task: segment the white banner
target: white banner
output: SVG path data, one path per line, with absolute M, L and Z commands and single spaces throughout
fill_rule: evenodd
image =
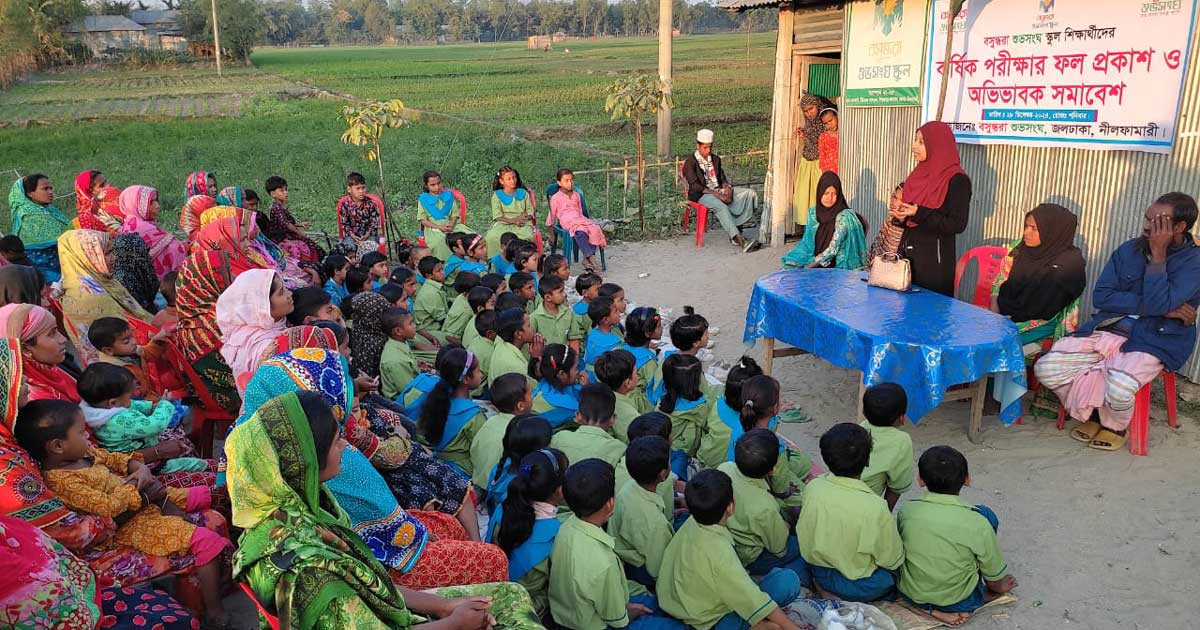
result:
M 858 0 L 847 5 L 847 44 L 843 57 L 845 84 L 843 105 L 852 107 L 915 106 L 920 104 L 920 91 L 925 44 L 925 30 L 929 0 Z
M 1173 143 L 1194 22 L 1195 0 L 1142 1 L 1138 0 L 979 0 L 965 3 L 954 25 L 955 31 L 943 120 L 950 124 L 960 142 L 982 144 L 1011 144 L 1169 153 Z M 949 0 L 934 0 L 929 15 L 930 34 L 925 74 L 924 120 L 935 118 L 945 58 L 945 29 Z

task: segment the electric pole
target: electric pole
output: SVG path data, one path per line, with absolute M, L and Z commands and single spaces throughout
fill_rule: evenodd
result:
M 673 0 L 660 0 L 659 17 L 659 25 L 658 68 L 659 78 L 665 85 L 665 92 L 670 95 L 672 83 L 672 68 Z M 657 121 L 657 153 L 662 159 L 671 156 L 671 107 L 663 107 L 658 110 Z
M 216 0 L 211 0 L 213 26 L 215 57 L 218 77 L 220 77 L 222 72 L 221 50 L 220 46 L 216 4 Z

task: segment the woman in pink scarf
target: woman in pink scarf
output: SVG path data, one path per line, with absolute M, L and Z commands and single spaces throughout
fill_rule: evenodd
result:
M 221 293 L 216 304 L 216 318 L 223 342 L 220 352 L 233 373 L 240 394 L 261 361 L 275 354 L 276 339 L 286 328 L 286 317 L 294 308 L 291 291 L 286 288 L 279 273 L 270 269 L 252 269 L 237 276 L 229 287 Z
M 160 281 L 167 273 L 178 271 L 186 257 L 186 248 L 178 239 L 158 226 L 156 222 L 160 207 L 157 190 L 148 186 L 135 185 L 126 188 L 120 195 L 119 202 L 120 209 L 125 216 L 122 226 L 122 233 L 135 233 L 147 244 L 154 266 L 156 275 Z

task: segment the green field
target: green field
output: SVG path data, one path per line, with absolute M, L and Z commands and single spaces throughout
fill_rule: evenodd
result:
M 163 195 L 164 217 L 172 217 L 182 201 L 182 181 L 193 170 L 216 171 L 220 186 L 236 183 L 259 191 L 266 176 L 279 173 L 289 180 L 293 209 L 322 228 L 332 228 L 332 203 L 344 192 L 344 173 L 359 169 L 374 188 L 378 176 L 357 148 L 341 144 L 340 97 L 401 100 L 418 112 L 412 126 L 387 132 L 383 149 L 390 204 L 411 203 L 419 189 L 419 174 L 430 167 L 441 171 L 448 183 L 466 192 L 474 225 L 484 225 L 492 174 L 503 163 L 516 165 L 529 186 L 540 191 L 561 165 L 580 170 L 619 165 L 633 152 L 632 128 L 610 121 L 603 109 L 604 87 L 623 71 L 655 69 L 657 45 L 654 39 L 616 39 L 560 43 L 553 52 L 527 51 L 523 43 L 417 47 L 264 49 L 253 54 L 254 67 L 227 69 L 222 78 L 205 65 L 143 70 L 89 70 L 42 74 L 0 95 L 0 170 L 6 194 L 15 173 L 45 172 L 53 178 L 58 195 L 68 195 L 74 175 L 87 167 L 102 170 L 119 186 L 141 183 L 157 187 Z M 748 44 L 745 35 L 692 36 L 675 39 L 675 100 L 673 150 L 680 156 L 690 151 L 693 129 L 708 125 L 718 131 L 718 150 L 726 156 L 767 147 L 774 36 L 757 33 Z M 616 217 L 636 201 L 632 190 L 623 190 L 621 174 L 581 176 L 594 213 Z M 676 197 L 668 171 L 649 185 L 651 202 L 664 213 L 670 211 Z M 762 177 L 763 158 L 730 161 L 741 181 Z M 402 227 L 411 228 L 411 211 L 400 215 Z M 73 200 L 64 197 L 59 206 L 73 210 Z M 646 133 L 652 150 L 654 130 Z M 664 202 L 656 204 L 660 185 Z

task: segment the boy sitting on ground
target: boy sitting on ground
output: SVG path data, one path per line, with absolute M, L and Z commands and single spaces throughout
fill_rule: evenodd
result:
M 551 442 L 551 446 L 561 451 L 567 456 L 569 461 L 579 461 L 590 458 L 598 458 L 615 467 L 625 453 L 625 444 L 611 435 L 614 418 L 615 396 L 607 386 L 600 384 L 587 384 L 580 389 L 578 409 L 574 418 L 578 428 L 573 431 L 565 430 L 556 432 Z
M 806 484 L 802 500 L 803 506 L 796 528 L 800 551 L 807 564 L 813 586 L 823 597 L 862 602 L 869 602 L 889 597 L 895 585 L 894 573 L 904 562 L 904 550 L 895 522 L 885 501 L 859 479 L 871 456 L 871 437 L 865 428 L 851 423 L 841 423 L 828 430 L 820 439 L 819 445 L 822 457 L 831 474 L 819 477 Z
M 443 262 L 432 256 L 426 256 L 419 264 L 420 272 L 426 279 L 416 294 L 412 313 L 417 330 L 427 332 L 435 337 L 440 342 L 447 341 L 458 344 L 459 339 L 445 335 L 443 327 L 448 311 L 448 305 L 446 293 L 442 283 L 445 279 Z
M 948 446 L 935 446 L 924 452 L 919 461 L 919 485 L 928 489 L 926 496 L 910 501 L 900 509 L 897 516 L 900 535 L 904 543 L 905 561 L 900 571 L 898 586 L 902 594 L 940 621 L 952 625 L 961 625 L 976 609 L 1018 586 L 1014 577 L 1010 574 L 997 540 L 998 519 L 993 511 L 983 505 L 969 506 L 958 497 L 961 487 L 971 484 L 967 460 L 960 452 Z
M 492 385 L 490 389 L 492 404 L 501 412 L 488 417 L 486 422 L 473 438 L 470 450 L 473 472 L 472 480 L 476 487 L 486 489 L 489 484 L 489 476 L 501 459 L 503 450 L 503 438 L 513 418 L 529 412 L 532 406 L 532 392 L 527 379 L 523 375 L 512 373 L 499 377 Z
M 579 339 L 582 335 L 575 324 L 574 314 L 566 305 L 564 282 L 557 276 L 548 275 L 540 279 L 537 289 L 541 297 L 541 302 L 530 315 L 531 325 L 535 333 L 541 334 L 548 344 L 560 344 L 569 346 L 573 350 L 579 353 L 580 347 Z
M 416 328 L 411 314 L 403 308 L 392 307 L 385 310 L 381 316 L 381 323 L 389 338 L 385 343 L 380 360 L 380 393 L 385 397 L 394 399 L 416 376 L 419 371 L 418 362 L 410 342 L 416 337 Z
M 630 424 L 627 434 L 627 441 L 631 443 L 640 437 L 655 436 L 661 437 L 669 443 L 672 427 L 670 417 L 662 412 L 654 411 L 640 415 Z M 662 502 L 665 513 L 671 515 L 673 524 L 681 525 L 687 516 L 682 501 L 676 499 L 676 492 L 682 494 L 685 486 L 672 472 L 667 480 L 657 485 L 656 492 Z M 628 448 L 626 454 L 615 466 L 616 486 L 622 489 L 632 478 L 627 465 Z
M 657 584 L 657 594 L 664 611 L 699 630 L 735 628 L 743 630 L 767 621 L 784 630 L 799 630 L 782 609 L 797 598 L 801 589 L 801 579 L 789 569 L 773 569 L 757 585 L 744 569 L 733 546 L 732 537 L 725 526 L 734 511 L 733 487 L 728 475 L 717 470 L 708 469 L 697 473 L 687 484 L 685 495 L 691 517 L 675 534 L 664 555 Z
M 734 511 L 726 526 L 732 535 L 734 548 L 747 572 L 753 576 L 763 575 L 775 568 L 790 568 L 798 577 L 805 578 L 808 573 L 796 539 L 782 515 L 776 497 L 771 494 L 767 479 L 774 471 L 780 455 L 779 441 L 775 433 L 767 429 L 753 429 L 740 437 L 734 444 L 734 461 L 721 463 L 716 469 L 729 475 L 733 485 Z
M 623 442 L 628 439 L 627 435 L 630 425 L 638 416 L 651 410 L 649 403 L 639 389 L 639 378 L 636 368 L 636 360 L 631 352 L 622 348 L 618 348 L 604 353 L 597 359 L 593 368 L 597 380 L 611 389 L 615 396 L 615 419 L 613 430 L 616 437 Z
M 863 396 L 863 414 L 866 419 L 859 424 L 870 432 L 872 443 L 869 464 L 862 474 L 862 481 L 876 493 L 883 495 L 891 511 L 900 497 L 911 488 L 913 481 L 913 454 L 912 441 L 909 434 L 900 429 L 906 421 L 907 396 L 902 387 L 894 383 L 881 383 L 867 389 Z
M 532 313 L 537 305 L 535 301 L 537 297 L 536 283 L 532 274 L 523 271 L 519 271 L 509 276 L 508 283 L 511 292 L 525 300 L 527 313 Z
M 615 541 L 615 551 L 624 563 L 626 575 L 648 589 L 654 591 L 664 552 L 674 533 L 672 525 L 673 514 L 668 513 L 657 491 L 659 485 L 670 478 L 670 443 L 660 436 L 647 436 L 635 440 L 628 445 L 623 461 L 633 478 L 618 489 L 614 512 L 607 529 Z

